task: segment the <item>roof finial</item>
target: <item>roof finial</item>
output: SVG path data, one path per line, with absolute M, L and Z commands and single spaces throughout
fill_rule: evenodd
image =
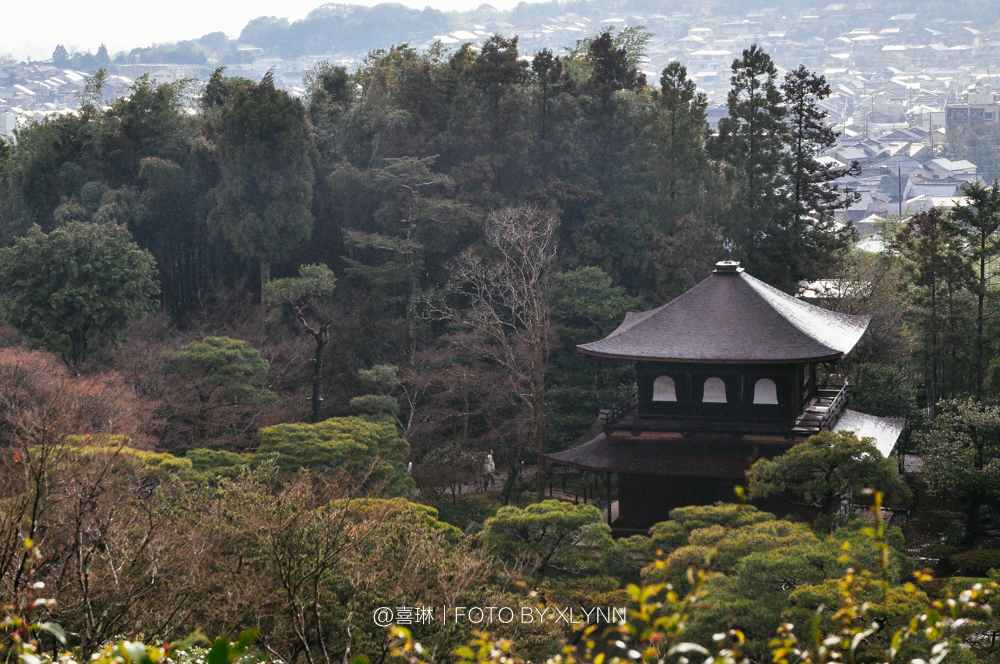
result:
M 723 242 L 723 247 L 726 253 L 726 260 L 716 263 L 715 273 L 735 273 L 742 272 L 742 270 L 739 266 L 739 261 L 733 261 L 730 259 L 731 253 L 734 247 L 734 244 L 731 238 L 725 238 Z

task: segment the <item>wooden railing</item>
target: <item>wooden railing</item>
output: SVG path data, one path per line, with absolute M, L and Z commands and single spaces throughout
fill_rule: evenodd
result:
M 621 420 L 628 412 L 637 407 L 638 401 L 638 391 L 631 394 L 627 399 L 615 407 L 603 413 L 602 418 L 606 426 L 611 425 Z
M 828 393 L 835 394 L 834 399 L 829 408 L 829 410 L 823 422 L 823 427 L 826 428 L 834 425 L 846 408 L 848 399 L 847 385 L 846 384 L 838 390 L 833 389 L 819 390 L 819 394 Z
M 838 389 L 819 389 L 815 398 L 810 401 L 804 409 L 802 414 L 797 418 L 794 430 L 804 433 L 816 433 L 834 426 L 847 406 L 847 384 Z

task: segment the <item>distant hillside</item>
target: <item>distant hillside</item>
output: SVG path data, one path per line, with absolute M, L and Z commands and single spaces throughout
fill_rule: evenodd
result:
M 380 4 L 373 7 L 330 3 L 313 10 L 305 19 L 291 23 L 286 19 L 271 17 L 261 17 L 250 22 L 241 33 L 239 42 L 262 48 L 266 54 L 292 58 L 309 54 L 336 52 L 364 52 L 406 41 L 423 41 L 437 34 L 447 33 L 451 28 L 451 21 L 443 12 L 429 8 L 417 10 L 395 3 Z
M 912 2 L 813 0 L 554 0 L 547 2 L 521 2 L 513 10 L 500 11 L 486 3 L 466 12 L 443 12 L 429 8 L 417 10 L 395 3 L 380 4 L 373 7 L 330 3 L 317 8 L 304 19 L 294 22 L 274 17 L 261 17 L 250 22 L 241 33 L 239 42 L 261 48 L 266 55 L 292 58 L 308 54 L 335 53 L 361 53 L 403 42 L 414 44 L 427 43 L 433 36 L 468 27 L 471 23 L 482 24 L 489 32 L 500 27 L 530 28 L 566 15 L 589 16 L 633 15 L 648 16 L 682 12 L 695 19 L 708 16 L 741 18 L 751 12 L 780 10 L 797 14 L 805 10 L 836 10 L 850 20 L 861 21 L 872 14 L 915 13 L 928 21 L 953 21 L 959 18 L 990 26 L 1000 18 L 1000 5 L 972 0 L 916 0 Z
M 533 35 L 532 47 L 548 46 L 557 50 L 570 45 L 587 30 L 597 31 L 598 23 L 589 22 L 618 16 L 628 24 L 643 23 L 657 36 L 669 40 L 683 37 L 685 28 L 710 17 L 739 21 L 747 17 L 799 15 L 805 12 L 839 16 L 841 23 L 831 27 L 799 25 L 788 37 L 800 42 L 817 37 L 827 39 L 897 13 L 917 16 L 920 23 L 932 26 L 928 34 L 941 34 L 949 25 L 965 21 L 983 31 L 1000 21 L 1000 4 L 970 0 L 916 0 L 912 2 L 857 0 L 842 2 L 827 0 L 554 0 L 547 2 L 522 2 L 513 9 L 501 11 L 486 3 L 465 12 L 443 12 L 429 7 L 419 11 L 394 2 L 369 7 L 338 3 L 325 4 L 310 12 L 306 18 L 294 22 L 275 16 L 262 16 L 249 22 L 235 41 L 218 31 L 193 40 L 153 45 L 115 54 L 115 64 L 163 63 L 208 66 L 246 64 L 263 55 L 292 59 L 307 55 L 342 54 L 357 58 L 373 50 L 405 42 L 415 45 L 427 45 L 433 37 L 447 35 L 454 31 L 476 31 L 477 37 L 497 31 L 522 34 L 522 47 L 528 44 L 524 36 Z M 54 56 L 69 68 L 92 71 L 103 64 L 91 53 L 68 53 L 59 48 Z M 687 16 L 682 22 L 668 25 L 655 19 L 668 15 Z M 581 30 L 566 25 L 584 16 Z M 558 32 L 559 28 L 577 32 Z

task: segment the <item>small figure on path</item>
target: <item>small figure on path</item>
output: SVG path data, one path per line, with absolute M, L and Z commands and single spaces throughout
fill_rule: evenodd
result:
M 484 466 L 486 490 L 488 490 L 494 480 L 494 474 L 496 470 L 495 464 L 491 449 L 487 456 Z

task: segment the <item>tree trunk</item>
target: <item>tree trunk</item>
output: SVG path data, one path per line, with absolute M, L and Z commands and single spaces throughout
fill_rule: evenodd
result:
M 980 256 L 980 269 L 978 289 L 976 344 L 976 387 L 975 394 L 977 402 L 982 397 L 983 379 L 983 339 L 984 317 L 984 304 L 986 280 L 985 273 L 985 261 L 986 239 L 984 236 L 981 241 Z
M 931 284 L 931 318 L 932 322 L 931 335 L 931 350 L 932 354 L 931 359 L 930 405 L 932 412 L 936 412 L 936 408 L 938 397 L 938 328 L 937 295 L 936 282 L 936 278 Z
M 270 280 L 270 269 L 269 260 L 262 258 L 260 261 L 260 301 L 264 302 L 264 288 Z
M 326 335 L 327 326 L 323 326 L 317 335 L 314 336 L 316 345 L 313 362 L 314 366 L 312 380 L 311 422 L 316 423 L 320 421 L 320 408 L 323 400 L 321 395 L 323 362 L 323 354 L 327 340 Z
M 417 288 L 415 271 L 411 270 L 410 280 L 407 286 L 405 315 L 406 319 L 407 341 L 407 354 L 411 367 L 415 361 L 416 347 L 416 292 Z
M 517 462 L 517 458 L 513 458 L 508 465 L 508 470 L 507 477 L 502 490 L 502 502 L 503 506 L 508 506 L 513 489 L 519 475 L 520 469 Z
M 536 342 L 534 378 L 535 404 L 535 436 L 537 460 L 536 464 L 537 470 L 537 497 L 539 503 L 545 499 L 544 493 L 545 471 L 546 467 L 545 458 L 547 451 L 547 430 L 545 392 L 545 364 L 544 341 Z
M 969 547 L 974 546 L 978 538 L 979 521 L 982 504 L 982 497 L 976 496 L 970 500 L 969 507 L 966 516 L 966 530 L 964 540 L 964 544 Z

